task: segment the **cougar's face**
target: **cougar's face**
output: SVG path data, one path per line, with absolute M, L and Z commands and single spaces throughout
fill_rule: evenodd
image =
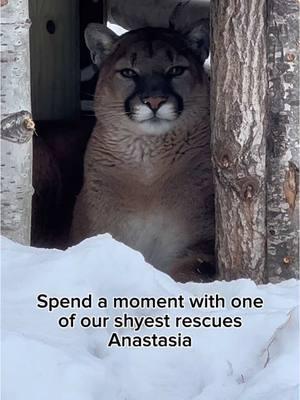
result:
M 145 132 L 153 133 L 168 130 L 172 124 L 181 114 L 184 110 L 185 102 L 188 98 L 193 86 L 193 78 L 189 61 L 183 56 L 179 55 L 175 50 L 166 43 L 159 41 L 152 42 L 143 42 L 137 43 L 116 63 L 115 68 L 114 84 L 119 88 L 123 95 L 124 103 L 124 112 L 130 119 L 140 125 Z
M 120 123 L 126 121 L 139 131 L 148 134 L 162 134 L 171 129 L 173 125 L 189 111 L 193 103 L 197 102 L 197 97 L 201 80 L 201 71 L 182 43 L 177 45 L 176 41 L 170 36 L 156 38 L 152 35 L 139 37 L 133 37 L 129 35 L 119 40 L 113 53 L 104 63 L 100 75 L 97 91 L 97 95 L 110 96 L 110 105 L 107 100 L 102 114 L 107 110 L 108 116 L 119 115 Z

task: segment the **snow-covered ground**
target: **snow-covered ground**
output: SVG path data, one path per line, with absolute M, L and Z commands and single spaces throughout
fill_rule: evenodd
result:
M 79 245 L 66 251 L 36 249 L 19 245 L 2 238 L 2 400 L 212 400 L 298 400 L 299 368 L 299 328 L 298 323 L 299 283 L 293 280 L 274 285 L 257 286 L 249 280 L 203 284 L 176 284 L 172 279 L 145 263 L 141 255 L 114 240 L 107 234 L 84 241 Z M 241 328 L 143 328 L 138 333 L 129 328 L 114 328 L 112 324 L 113 318 L 123 313 L 111 307 L 112 297 L 136 297 L 177 298 L 184 295 L 186 307 L 179 309 L 132 309 L 125 311 L 132 316 L 163 316 L 167 313 L 172 321 L 178 316 L 221 318 L 240 316 L 243 324 Z M 191 335 L 192 347 L 106 347 L 113 331 L 125 336 L 164 335 Z M 50 312 L 37 306 L 39 293 L 52 297 L 85 297 L 90 293 L 94 299 L 108 298 L 108 309 L 98 308 L 95 300 L 93 308 L 68 309 L 59 307 Z M 227 300 L 226 308 L 191 309 L 187 299 L 217 293 Z M 261 308 L 233 310 L 229 305 L 231 297 L 261 297 L 265 305 Z M 78 322 L 85 316 L 109 316 L 111 320 L 107 328 L 82 328 Z M 58 328 L 57 321 L 62 316 L 68 316 L 73 313 L 78 313 L 73 328 Z

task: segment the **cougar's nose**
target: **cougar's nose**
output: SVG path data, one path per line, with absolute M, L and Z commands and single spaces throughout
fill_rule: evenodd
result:
M 152 111 L 156 111 L 166 102 L 168 98 L 167 97 L 163 97 L 159 96 L 161 97 L 147 97 L 142 99 L 143 103 L 147 105 Z

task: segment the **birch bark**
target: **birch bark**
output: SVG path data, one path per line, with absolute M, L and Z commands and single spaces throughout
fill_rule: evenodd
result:
M 22 111 L 31 112 L 30 85 L 30 73 L 29 32 L 30 22 L 28 18 L 28 0 L 10 0 L 1 2 L 1 22 L 0 26 L 1 42 L 1 121 L 9 115 Z M 31 199 L 32 195 L 31 177 L 32 173 L 32 141 L 22 142 L 8 140 L 2 137 L 1 142 L 1 234 L 13 240 L 25 244 L 30 244 Z

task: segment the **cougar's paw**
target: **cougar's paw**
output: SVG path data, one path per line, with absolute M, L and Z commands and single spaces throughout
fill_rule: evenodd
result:
M 192 281 L 193 282 L 213 282 L 216 278 L 217 269 L 214 261 L 214 257 L 210 256 L 201 257 L 193 256 L 177 260 L 174 266 L 171 268 L 170 275 L 175 281 L 183 283 Z

